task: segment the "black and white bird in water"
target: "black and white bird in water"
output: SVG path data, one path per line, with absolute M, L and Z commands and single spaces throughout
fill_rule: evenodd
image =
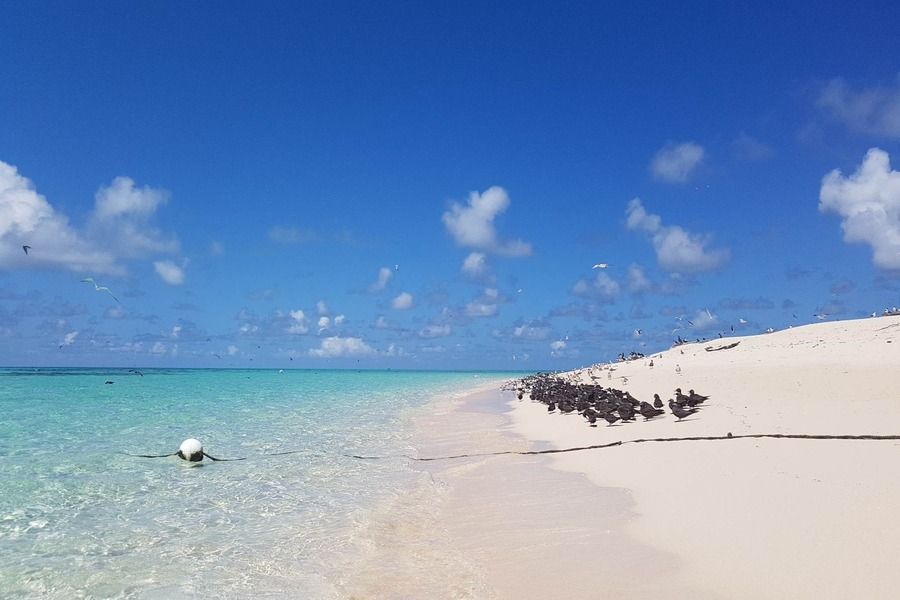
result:
M 23 245 L 22 247 L 25 254 L 28 255 L 30 249 L 31 251 L 32 247 L 28 245 Z
M 117 303 L 121 303 L 117 298 L 111 291 L 108 287 L 98 285 L 93 278 L 88 277 L 81 280 L 83 282 L 93 284 L 95 291 L 108 293 Z

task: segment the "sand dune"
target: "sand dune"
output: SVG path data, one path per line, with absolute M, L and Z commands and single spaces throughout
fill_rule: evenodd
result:
M 789 597 L 824 598 L 895 597 L 900 578 L 895 565 L 900 552 L 900 518 L 896 511 L 900 497 L 900 441 L 880 441 L 739 439 L 735 440 L 627 445 L 610 449 L 555 455 L 551 463 L 558 469 L 586 474 L 597 485 L 629 489 L 637 505 L 628 532 L 649 546 L 673 553 L 682 559 L 682 567 L 672 574 L 674 584 L 695 586 L 728 598 Z M 884 317 L 861 320 L 821 323 L 768 334 L 686 345 L 631 362 L 600 366 L 571 373 L 579 379 L 629 391 L 640 400 L 650 400 L 655 391 L 666 401 L 677 387 L 713 396 L 698 415 L 679 423 L 670 415 L 645 423 L 589 428 L 581 416 L 548 414 L 543 404 L 513 402 L 514 430 L 529 439 L 545 441 L 558 448 L 648 437 L 695 436 L 758 433 L 841 434 L 900 434 L 900 317 Z M 741 341 L 735 348 L 711 353 L 704 349 Z

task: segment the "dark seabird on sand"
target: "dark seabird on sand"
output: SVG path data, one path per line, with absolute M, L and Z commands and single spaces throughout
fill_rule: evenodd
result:
M 688 405 L 692 407 L 699 405 L 706 401 L 710 397 L 705 395 L 696 394 L 694 390 L 690 389 L 688 396 Z
M 653 406 L 656 408 L 660 409 L 664 406 L 662 401 L 658 394 L 654 394 L 654 399 Z
M 623 421 L 627 421 L 634 420 L 635 416 L 634 410 L 633 406 L 627 403 L 623 403 L 619 405 L 618 410 L 620 416 Z
M 689 397 L 683 394 L 680 387 L 675 389 L 675 403 L 680 404 L 678 405 L 685 406 L 689 401 Z
M 681 406 L 670 399 L 669 403 L 669 407 L 673 414 L 677 417 L 678 421 L 687 417 L 695 413 L 699 409 L 695 408 L 686 409 Z
M 640 412 L 643 417 L 647 420 L 664 414 L 664 410 L 655 408 L 647 402 L 642 402 L 640 406 Z
M 613 413 L 612 412 L 608 412 L 603 415 L 603 417 L 608 423 L 608 425 L 612 425 L 618 421 L 619 417 Z

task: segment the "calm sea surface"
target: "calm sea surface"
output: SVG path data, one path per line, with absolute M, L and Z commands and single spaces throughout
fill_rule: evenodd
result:
M 0 598 L 331 598 L 359 550 L 357 538 L 370 510 L 384 496 L 400 493 L 417 475 L 403 460 L 361 461 L 343 456 L 350 453 L 385 455 L 409 452 L 406 414 L 438 395 L 453 395 L 496 379 L 497 383 L 516 375 L 492 373 L 221 370 L 143 370 L 143 376 L 116 369 L 0 369 Z M 190 464 L 173 457 L 149 459 L 125 455 L 171 453 L 189 436 L 200 439 L 209 455 L 246 461 Z M 302 451 L 294 455 L 264 456 L 285 451 Z

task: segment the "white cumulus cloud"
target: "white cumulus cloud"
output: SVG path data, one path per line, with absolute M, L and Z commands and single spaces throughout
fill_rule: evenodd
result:
M 80 272 L 88 271 L 107 274 L 123 274 L 124 270 L 116 261 L 114 254 L 104 247 L 94 244 L 71 226 L 67 217 L 55 211 L 47 199 L 36 191 L 31 181 L 19 174 L 16 168 L 0 160 L 0 268 L 57 268 Z M 23 251 L 24 244 L 32 247 L 28 256 Z
M 119 275 L 126 273 L 120 260 L 144 257 L 156 253 L 171 253 L 178 250 L 176 238 L 164 236 L 152 223 L 155 212 L 168 198 L 168 192 L 147 187 L 137 188 L 130 178 L 117 176 L 109 186 L 101 187 L 96 194 L 94 207 L 88 216 L 86 225 L 80 230 L 72 225 L 67 217 L 56 211 L 47 199 L 37 192 L 31 181 L 19 174 L 17 168 L 0 160 L 0 268 L 44 268 Z M 24 245 L 31 246 L 27 256 L 23 251 Z
M 828 82 L 822 90 L 817 100 L 817 106 L 829 114 L 832 118 L 845 124 L 850 130 L 866 134 L 879 135 L 896 139 L 900 138 L 900 75 L 891 85 L 877 86 L 855 90 L 843 79 L 836 78 Z
M 73 345 L 80 332 L 78 331 L 73 331 L 66 334 L 60 344 L 62 346 L 68 346 Z
M 687 273 L 713 270 L 723 265 L 728 259 L 730 254 L 727 249 L 707 249 L 711 236 L 693 234 L 676 225 L 670 226 L 663 225 L 660 216 L 646 212 L 639 198 L 634 198 L 628 203 L 626 211 L 626 227 L 630 230 L 642 231 L 650 235 L 661 268 L 671 272 Z
M 703 147 L 693 141 L 677 144 L 669 143 L 658 151 L 651 162 L 651 171 L 655 178 L 670 183 L 686 183 L 694 171 L 702 162 L 705 153 Z
M 309 355 L 315 357 L 327 358 L 356 357 L 369 356 L 375 354 L 375 350 L 363 341 L 361 338 L 332 336 L 321 340 L 319 348 L 309 349 Z
M 109 186 L 100 187 L 95 197 L 95 208 L 89 224 L 89 230 L 92 237 L 103 242 L 104 247 L 111 247 L 119 256 L 131 258 L 145 256 L 154 253 L 175 253 L 180 245 L 175 239 L 164 236 L 159 230 L 152 226 L 152 218 L 158 207 L 166 203 L 169 196 L 168 192 L 146 186 L 138 188 L 130 177 L 116 177 Z
M 529 340 L 544 340 L 551 334 L 551 327 L 541 324 L 535 324 L 524 324 L 514 327 L 513 332 L 514 337 Z
M 603 272 L 598 272 L 593 282 L 589 282 L 583 279 L 576 282 L 572 289 L 572 293 L 579 296 L 595 298 L 600 301 L 609 303 L 614 301 L 620 293 L 620 284 Z
M 466 316 L 477 318 L 480 317 L 489 317 L 497 315 L 498 308 L 496 304 L 492 304 L 476 301 L 474 301 L 467 304 L 465 310 Z
M 239 350 L 237 346 L 233 345 L 229 345 L 227 348 L 227 353 L 229 356 L 233 356 L 237 354 Z
M 302 309 L 289 311 L 290 323 L 287 329 L 287 333 L 302 335 L 308 333 L 309 328 L 308 323 L 308 319 Z
M 324 300 L 319 300 L 316 305 L 318 315 L 329 315 L 329 310 Z
M 420 338 L 430 339 L 448 336 L 451 334 L 451 327 L 447 323 L 442 325 L 429 325 L 419 330 L 418 334 Z
M 164 282 L 170 285 L 175 286 L 181 285 L 185 279 L 184 270 L 170 260 L 166 260 L 164 261 L 154 261 L 153 264 L 156 272 Z
M 482 252 L 471 252 L 464 260 L 460 271 L 467 277 L 476 281 L 491 281 L 494 279 L 490 271 L 486 255 Z
M 466 316 L 475 318 L 482 317 L 491 317 L 496 315 L 498 311 L 498 304 L 501 300 L 499 292 L 496 288 L 485 288 L 481 296 L 466 305 L 465 310 Z
M 557 340 L 550 343 L 551 356 L 556 357 L 560 357 L 565 355 L 565 351 L 567 347 L 567 342 L 563 340 Z
M 821 185 L 819 210 L 823 212 L 834 212 L 842 217 L 841 225 L 846 243 L 868 243 L 873 251 L 873 263 L 879 268 L 892 270 L 900 268 L 900 172 L 892 170 L 888 153 L 878 148 L 872 148 L 867 153 L 862 163 L 852 175 L 844 176 L 839 169 L 834 170 L 824 177 Z
M 466 206 L 454 202 L 448 211 L 443 214 L 442 219 L 446 227 L 458 245 L 496 254 L 513 257 L 529 256 L 532 252 L 531 244 L 520 240 L 499 240 L 493 220 L 508 208 L 510 201 L 507 193 L 502 187 L 494 186 L 481 193 L 471 192 Z
M 402 292 L 398 295 L 392 299 L 391 304 L 394 309 L 399 310 L 405 310 L 410 309 L 413 305 L 413 296 L 406 292 Z
M 393 275 L 393 271 L 388 267 L 384 266 L 379 268 L 376 281 L 368 287 L 371 292 L 379 292 L 385 290 Z
M 633 294 L 640 294 L 652 290 L 653 286 L 651 282 L 647 277 L 642 266 L 636 264 L 632 264 L 628 267 L 627 276 L 628 290 Z

